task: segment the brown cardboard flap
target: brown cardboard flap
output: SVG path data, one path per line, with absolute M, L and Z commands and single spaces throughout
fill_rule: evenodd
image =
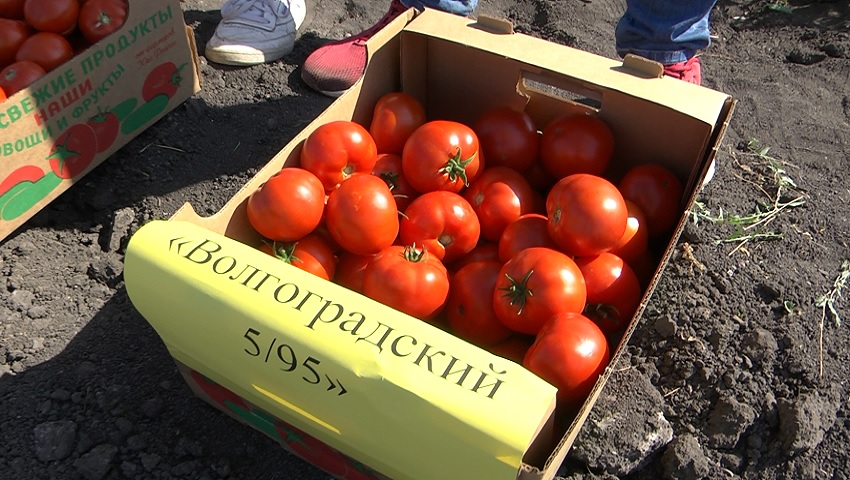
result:
M 663 65 L 657 62 L 629 53 L 623 58 L 623 68 L 628 71 L 634 72 L 644 76 L 647 78 L 662 78 L 664 73 Z

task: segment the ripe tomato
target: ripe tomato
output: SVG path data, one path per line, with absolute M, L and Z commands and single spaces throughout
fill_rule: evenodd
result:
M 565 253 L 575 256 L 590 256 L 599 254 L 610 249 L 622 238 L 628 219 L 628 213 L 625 201 L 616 186 L 601 177 L 581 173 L 568 176 L 558 181 L 548 194 L 546 202 L 549 234 Z
M 464 198 L 470 203 L 479 220 L 481 227 L 481 236 L 485 239 L 497 242 L 506 226 L 523 215 L 533 211 L 535 200 L 534 192 L 526 179 L 518 172 L 508 167 L 496 166 L 485 169 L 469 186 L 463 193 Z
M 372 174 L 377 176 L 384 180 L 389 187 L 392 193 L 399 211 L 403 212 L 412 201 L 419 194 L 416 191 L 405 178 L 402 169 L 401 156 L 396 154 L 386 154 L 382 153 L 377 156 L 376 163 L 372 170 Z
M 502 263 L 498 254 L 498 246 L 496 243 L 483 241 L 480 241 L 471 251 L 457 259 L 447 266 L 450 271 L 454 272 L 458 271 L 467 264 L 482 261 L 496 261 Z
M 438 190 L 443 190 L 458 193 L 478 176 L 485 166 L 479 150 L 479 141 L 473 130 L 468 126 L 458 122 L 443 120 L 435 120 L 426 123 L 416 129 L 406 142 L 402 154 L 402 166 L 406 178 L 416 190 L 422 193 Z
M 81 33 L 92 44 L 96 43 L 107 36 L 121 28 L 126 19 L 128 10 L 128 3 L 124 0 L 87 0 L 80 9 L 78 22 Z
M 4 19 L 13 19 L 20 20 L 24 18 L 24 4 L 26 0 L 0 0 L 0 17 Z M 2 32 L 4 27 L 0 25 L 0 32 Z
M 523 366 L 557 388 L 559 406 L 573 407 L 585 400 L 599 377 L 604 371 L 610 360 L 609 346 L 603 333 L 595 323 L 581 314 L 572 312 L 561 312 L 550 319 L 542 328 L 524 357 Z
M 72 47 L 66 38 L 60 34 L 49 32 L 38 32 L 26 39 L 21 45 L 16 54 L 16 61 L 31 61 L 38 64 L 47 72 L 51 71 L 73 58 L 74 54 Z
M 0 88 L 3 88 L 6 94 L 10 96 L 25 88 L 42 77 L 46 74 L 45 70 L 39 65 L 30 61 L 23 61 L 19 62 L 15 62 L 5 67 L 0 73 Z
M 349 177 L 328 195 L 325 224 L 333 239 L 344 249 L 356 254 L 365 255 L 376 254 L 394 242 L 399 232 L 399 214 L 390 189 L 383 180 L 370 174 L 360 174 Z
M 249 196 L 246 203 L 246 211 L 248 220 L 255 230 L 267 239 L 285 242 L 296 241 L 313 231 L 320 223 L 324 209 L 325 193 L 320 181 L 309 171 L 294 167 L 282 168 Z
M 7 97 L 3 89 L 1 87 L 0 90 L 0 102 L 1 102 L 7 98 Z
M 375 104 L 369 130 L 376 144 L 378 153 L 392 153 L 401 155 L 405 143 L 408 138 L 415 130 L 426 122 L 426 116 L 424 108 L 418 100 L 410 95 L 400 92 L 392 92 L 382 96 Z
M 300 157 L 301 167 L 311 171 L 320 179 L 328 192 L 332 191 L 345 180 L 358 173 L 371 173 L 377 160 L 377 150 L 374 140 L 366 129 L 356 122 L 344 120 L 340 120 L 323 124 L 310 133 L 304 141 Z
M 528 171 L 536 161 L 538 157 L 540 138 L 537 128 L 530 116 L 524 111 L 519 110 L 506 106 L 498 106 L 487 111 L 478 118 L 472 126 L 478 137 L 482 152 L 486 158 L 488 167 L 497 166 L 509 167 L 521 173 Z
M 557 312 L 581 312 L 585 306 L 587 293 L 585 283 L 579 268 L 571 258 L 556 250 L 540 247 L 532 247 L 522 251 L 505 263 L 500 272 L 493 298 L 494 309 L 499 320 L 506 326 L 516 332 L 532 335 L 536 335 L 545 322 Z
M 425 249 L 412 246 L 391 245 L 382 250 L 366 267 L 363 280 L 363 293 L 372 299 L 422 320 L 429 320 L 437 316 L 444 308 L 449 292 L 449 281 L 447 271 L 442 263 Z
M 21 45 L 32 33 L 29 27 L 25 22 L 8 18 L 0 18 L 0 69 L 4 68 L 15 61 L 16 54 Z
M 79 0 L 26 0 L 24 7 L 24 17 L 27 23 L 37 30 L 55 33 L 62 35 L 68 35 L 76 29 L 80 8 Z
M 419 195 L 405 211 L 400 224 L 400 239 L 403 244 L 422 246 L 447 265 L 471 251 L 477 245 L 480 235 L 480 226 L 472 206 L 459 194 L 447 191 L 434 191 Z
M 609 334 L 619 332 L 626 327 L 636 312 L 643 293 L 638 278 L 630 266 L 621 258 L 613 254 L 606 252 L 594 257 L 579 257 L 575 260 L 584 278 L 587 290 L 587 303 L 584 314 L 596 322 L 605 334 Z
M 336 266 L 335 274 L 333 281 L 338 284 L 356 292 L 363 293 L 363 278 L 365 269 L 374 257 L 374 255 L 359 255 L 343 250 L 339 254 Z
M 511 336 L 514 332 L 501 323 L 496 316 L 493 306 L 492 299 L 497 279 L 501 269 L 502 263 L 497 261 L 480 261 L 467 264 L 455 273 L 451 280 L 450 290 L 446 310 L 446 314 L 449 327 L 452 333 L 459 337 L 484 348 L 504 340 Z
M 657 164 L 641 164 L 629 169 L 620 181 L 618 186 L 624 198 L 632 201 L 639 206 L 646 217 L 650 238 L 670 233 L 680 216 L 680 204 L 683 194 L 683 188 L 681 182 L 675 174 L 664 166 Z
M 289 242 L 263 241 L 260 250 L 285 262 L 295 267 L 327 280 L 334 278 L 337 259 L 332 248 L 325 239 L 316 234 L 309 234 L 297 241 Z
M 630 264 L 636 263 L 639 258 L 648 254 L 648 228 L 646 218 L 639 206 L 630 200 L 625 199 L 628 213 L 628 217 L 626 229 L 620 240 L 608 251 L 618 256 Z
M 59 178 L 70 179 L 77 177 L 90 166 L 97 152 L 97 138 L 93 129 L 85 123 L 79 123 L 71 126 L 61 133 L 54 141 L 48 157 L 50 165 L 53 171 Z
M 540 159 L 543 168 L 557 179 L 577 173 L 585 173 L 602 176 L 609 164 L 614 150 L 614 135 L 605 121 L 594 115 L 566 113 L 552 120 L 544 129 L 541 136 Z
M 518 364 L 522 364 L 524 356 L 532 344 L 534 340 L 533 336 L 522 335 L 514 333 L 507 339 L 490 346 L 488 350 L 492 353 L 512 361 Z
M 530 213 L 522 216 L 507 226 L 501 236 L 498 245 L 498 254 L 499 258 L 502 262 L 506 262 L 524 249 L 532 247 L 544 247 L 556 250 L 558 249 L 557 244 L 553 241 L 548 232 L 548 220 L 546 216 L 534 213 Z

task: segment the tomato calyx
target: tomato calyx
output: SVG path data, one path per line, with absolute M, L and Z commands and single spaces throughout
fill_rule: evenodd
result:
M 405 246 L 403 253 L 403 258 L 407 261 L 415 263 L 422 262 L 425 260 L 426 249 L 423 247 L 418 249 L 415 244 L 411 245 Z
M 620 316 L 620 311 L 616 306 L 609 304 L 592 304 L 588 303 L 583 310 L 582 314 L 594 320 L 618 320 Z
M 512 306 L 518 304 L 519 308 L 516 315 L 522 314 L 524 308 L 528 297 L 533 296 L 533 292 L 527 285 L 534 270 L 530 269 L 519 282 L 509 275 L 505 275 L 511 286 L 503 287 L 498 288 L 504 292 L 501 297 L 510 298 L 509 304 Z
M 272 243 L 265 242 L 271 249 L 275 257 L 291 265 L 294 261 L 301 261 L 294 253 L 298 242 L 280 243 L 276 241 L 270 242 Z
M 468 178 L 466 172 L 466 167 L 475 159 L 476 153 L 466 159 L 462 159 L 462 152 L 460 147 L 458 147 L 456 152 L 439 171 L 448 176 L 449 180 L 453 182 L 460 178 L 465 186 L 469 186 Z

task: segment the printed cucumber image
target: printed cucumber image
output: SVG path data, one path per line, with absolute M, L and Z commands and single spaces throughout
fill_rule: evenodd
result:
M 0 220 L 5 221 L 14 220 L 29 210 L 58 186 L 64 180 L 52 171 L 46 173 L 42 172 L 41 177 L 33 180 L 31 175 L 38 167 L 29 165 L 21 168 L 12 173 L 7 180 L 18 173 L 22 169 L 27 169 L 27 176 L 17 178 L 25 178 L 9 186 L 0 196 Z M 1 185 L 8 185 L 5 179 Z

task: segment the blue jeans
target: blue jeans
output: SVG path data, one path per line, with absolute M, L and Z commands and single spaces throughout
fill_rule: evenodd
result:
M 407 8 L 414 7 L 420 10 L 426 7 L 440 10 L 464 16 L 468 16 L 477 6 L 479 0 L 400 0 Z
M 709 14 L 717 0 L 626 0 L 626 10 L 615 29 L 616 50 L 621 57 L 629 52 L 667 65 L 685 61 L 710 44 L 709 29 Z

